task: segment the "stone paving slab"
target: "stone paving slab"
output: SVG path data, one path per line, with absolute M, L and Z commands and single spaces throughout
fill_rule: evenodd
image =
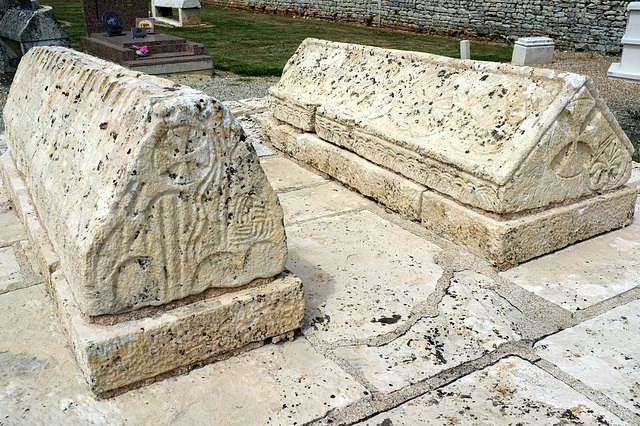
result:
M 332 216 L 338 214 L 361 209 L 371 206 L 374 203 L 365 199 L 357 194 L 334 182 L 329 182 L 319 186 L 302 189 L 298 191 L 282 193 L 279 194 L 279 199 L 283 208 L 285 220 L 285 225 L 290 225 L 295 223 L 322 217 Z
M 9 245 L 16 241 L 23 240 L 27 238 L 24 228 L 21 222 L 18 218 L 13 209 L 13 205 L 9 200 L 7 192 L 3 185 L 0 188 L 0 247 L 4 247 Z
M 295 189 L 327 183 L 327 180 L 317 174 L 312 172 L 281 156 L 271 156 L 260 159 L 260 164 L 268 178 L 271 185 L 276 192 L 286 192 Z
M 135 415 L 139 422 L 147 424 L 200 424 L 223 425 L 300 425 L 321 417 L 331 410 L 347 406 L 363 399 L 369 398 L 369 393 L 349 375 L 338 368 L 336 364 L 318 355 L 304 338 L 299 338 L 292 342 L 266 346 L 230 359 L 192 372 L 188 375 L 174 378 L 116 397 L 114 402 L 127 417 Z M 154 401 L 153 405 L 140 409 L 148 401 Z M 184 395 L 188 401 L 175 395 Z
M 573 312 L 579 311 L 632 289 L 640 285 L 640 213 L 640 209 L 636 203 L 636 220 L 629 226 L 568 247 L 552 254 L 528 262 L 500 274 L 505 278 L 533 293 Z
M 66 340 L 61 324 L 55 315 L 52 301 L 46 294 L 44 284 L 4 294 L 0 299 L 0 425 L 41 424 L 46 419 L 46 424 L 169 424 L 280 425 L 302 424 L 323 416 L 330 411 L 370 397 L 368 391 L 334 363 L 315 352 L 307 340 L 301 337 L 292 342 L 264 346 L 248 353 L 195 370 L 188 375 L 175 377 L 105 400 L 96 399 L 89 391 Z
M 535 350 L 538 355 L 557 366 L 564 372 L 606 395 L 610 399 L 636 413 L 636 421 L 640 422 L 640 300 L 636 300 L 548 337 L 535 345 Z
M 490 280 L 480 274 L 469 272 L 463 272 L 455 275 L 437 307 L 435 315 L 420 319 L 408 331 L 383 347 L 362 345 L 338 348 L 334 351 L 336 356 L 353 365 L 375 388 L 377 392 L 392 392 L 484 355 L 506 342 L 519 340 L 520 336 L 514 326 L 522 320 L 522 312 L 490 288 Z
M 368 211 L 362 211 L 326 218 L 322 218 L 290 226 L 288 232 L 289 259 L 287 267 L 303 280 L 307 306 L 304 331 L 327 343 L 363 341 L 390 333 L 411 321 L 414 310 L 427 301 L 436 288 L 436 284 L 442 273 L 442 268 L 435 263 L 434 258 L 441 250 L 436 246 Z
M 9 246 L 9 247 L 0 248 L 0 294 L 4 293 L 10 290 L 18 288 L 24 281 L 21 272 L 21 268 L 17 260 L 15 252 L 13 247 Z
M 471 425 L 557 425 L 574 424 L 597 425 L 619 425 L 626 424 L 621 419 L 539 368 L 517 357 L 509 357 L 493 365 L 462 378 L 453 383 L 358 424 L 362 426 L 367 425 L 389 426 L 398 425 L 454 425 L 458 424 Z

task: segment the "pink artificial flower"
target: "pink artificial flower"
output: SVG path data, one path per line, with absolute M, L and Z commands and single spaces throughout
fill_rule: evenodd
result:
M 149 50 L 147 46 L 146 45 L 142 46 L 140 46 L 132 45 L 132 47 L 146 54 L 147 52 L 148 54 Z

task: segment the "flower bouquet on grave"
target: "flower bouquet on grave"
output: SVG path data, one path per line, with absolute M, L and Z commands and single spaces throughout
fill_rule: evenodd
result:
M 149 50 L 147 46 L 146 45 L 140 46 L 132 45 L 132 48 L 136 49 L 136 55 L 142 57 L 147 56 L 149 52 Z

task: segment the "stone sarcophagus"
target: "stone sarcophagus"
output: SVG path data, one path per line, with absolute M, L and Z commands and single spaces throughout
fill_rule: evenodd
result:
M 284 271 L 287 254 L 282 208 L 238 122 L 224 105 L 198 91 L 162 79 L 129 71 L 119 66 L 64 48 L 35 48 L 25 56 L 14 80 L 4 112 L 8 153 L 14 161 L 2 160 L 6 177 L 23 175 L 38 215 L 59 260 L 59 272 L 53 262 L 45 262 L 44 272 L 60 297 L 60 308 L 80 361 L 96 393 L 102 393 L 293 331 L 300 326 L 304 308 L 300 281 Z M 14 162 L 19 173 L 9 173 Z M 70 293 L 75 303 L 67 307 Z M 180 335 L 180 345 L 173 339 Z
M 275 146 L 311 164 L 429 228 L 504 268 L 629 223 L 633 217 L 636 190 L 623 186 L 630 176 L 632 145 L 608 109 L 590 77 L 502 64 L 458 60 L 426 54 L 306 39 L 288 63 L 278 84 L 271 88 L 274 118 L 264 121 Z

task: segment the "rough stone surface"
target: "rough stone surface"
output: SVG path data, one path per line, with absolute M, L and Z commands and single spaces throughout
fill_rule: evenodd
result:
M 637 385 L 637 334 L 639 288 L 605 290 L 605 300 L 594 298 L 581 310 L 528 288 L 553 279 L 553 273 L 532 263 L 527 275 L 511 277 L 422 227 L 354 193 L 331 197 L 340 186 L 312 175 L 301 179 L 297 164 L 276 153 L 260 160 L 276 161 L 274 167 L 265 167 L 269 178 L 276 179 L 291 212 L 308 211 L 303 220 L 289 224 L 290 260 L 305 273 L 305 292 L 314 295 L 304 313 L 308 322 L 292 342 L 262 347 L 108 399 L 96 399 L 87 386 L 55 314 L 54 303 L 42 284 L 0 293 L 0 424 L 43 424 L 191 424 L 272 425 L 328 425 L 349 424 L 392 425 L 437 424 L 586 424 L 637 425 L 639 410 L 629 404 Z M 590 276 L 577 274 L 574 287 L 600 285 L 635 282 L 633 271 L 636 249 L 635 224 L 581 243 L 579 251 L 563 250 L 541 258 L 561 257 L 557 264 L 566 264 L 568 275 L 584 268 Z M 2 247 L 12 247 L 24 276 L 38 248 L 23 240 Z M 21 197 L 26 188 L 11 192 L 0 183 L 0 207 L 7 205 L 6 193 Z M 17 204 L 8 215 L 28 210 Z M 311 210 L 313 195 L 322 207 Z M 326 314 L 331 322 L 311 321 Z M 449 362 L 437 365 L 439 353 Z M 403 347 L 409 335 L 419 337 Z M 559 271 L 557 283 L 567 282 Z M 547 349 L 535 344 L 544 339 Z M 382 353 L 389 359 L 371 358 Z M 633 180 L 638 183 L 638 164 Z M 394 295 L 385 288 L 398 288 Z M 309 192 L 327 186 L 327 191 Z
M 326 142 L 313 133 L 298 134 L 293 127 L 287 124 L 280 124 L 272 117 L 265 117 L 261 122 L 269 129 L 272 136 L 271 142 L 279 149 L 323 172 L 365 195 L 378 199 L 386 205 L 410 219 L 419 221 L 422 208 L 422 194 L 425 188 L 394 173 L 371 163 L 357 155 Z
M 531 292 L 573 312 L 580 311 L 637 287 L 640 283 L 640 222 L 636 220 L 631 225 L 590 240 L 579 243 L 559 251 L 550 256 L 545 256 L 528 262 L 500 274 L 505 278 Z
M 34 10 L 28 10 L 12 9 L 8 10 L 0 20 L 0 37 L 10 40 L 16 41 L 22 43 L 24 54 L 31 47 L 37 45 L 52 45 L 69 47 L 69 42 L 68 35 L 53 17 L 53 12 L 51 6 L 45 6 Z
M 362 371 L 363 376 L 380 392 L 393 392 L 443 371 L 480 357 L 507 342 L 521 339 L 514 325 L 522 321 L 522 313 L 496 292 L 490 289 L 492 282 L 479 274 L 461 273 L 454 276 L 433 317 L 420 319 L 398 338 L 383 347 L 366 345 L 336 348 L 335 355 Z
M 517 357 L 509 357 L 492 366 L 476 372 L 440 389 L 430 392 L 419 398 L 358 424 L 359 426 L 374 425 L 444 424 L 448 425 L 463 424 L 576 424 L 595 425 L 608 424 L 622 425 L 623 421 L 606 409 L 575 391 L 568 386 L 537 367 Z
M 437 247 L 421 240 L 407 231 L 366 211 L 362 211 L 291 225 L 288 230 L 291 253 L 287 267 L 305 282 L 305 293 L 307 309 L 304 328 L 317 339 L 331 344 L 350 339 L 371 339 L 405 325 L 412 320 L 413 311 L 433 293 L 437 281 L 443 270 L 434 262 L 434 258 L 440 251 Z M 412 247 L 409 253 L 401 253 L 396 249 L 401 246 Z
M 53 9 L 49 6 L 39 7 L 37 2 L 19 5 L 15 2 L 9 3 L 5 2 L 0 7 L 0 73 L 11 73 L 15 72 L 21 57 L 30 49 L 35 46 L 61 46 L 66 47 L 70 46 L 68 35 L 53 16 Z M 17 6 L 17 8 L 9 8 Z
M 633 147 L 611 113 L 589 77 L 566 73 L 515 67 L 504 64 L 463 61 L 426 54 L 307 39 L 286 65 L 281 80 L 270 92 L 274 98 L 274 117 L 307 131 L 313 130 L 322 138 L 463 203 L 496 213 L 518 212 L 576 199 L 620 187 L 630 178 Z
M 521 262 L 540 256 L 593 236 L 628 225 L 633 221 L 637 190 L 633 188 L 624 187 L 619 190 L 564 206 L 559 206 L 508 220 L 492 217 L 466 207 L 432 191 L 423 193 L 421 214 L 423 226 L 457 243 L 476 254 L 495 263 L 502 269 L 514 266 Z
M 640 341 L 636 338 L 640 333 L 640 301 L 636 300 L 572 327 L 550 336 L 538 342 L 534 348 L 538 355 L 557 366 L 564 372 L 593 388 L 598 389 L 608 397 L 636 414 L 636 421 L 640 420 L 640 357 Z M 619 338 L 620 335 L 629 336 L 621 346 Z
M 55 293 L 54 297 L 64 325 L 70 335 L 80 367 L 93 392 L 98 395 L 146 380 L 177 369 L 208 362 L 254 343 L 261 343 L 268 338 L 285 334 L 300 327 L 304 313 L 302 283 L 293 275 L 278 276 L 273 282 L 207 299 L 163 312 L 154 316 L 122 322 L 108 327 L 88 323 L 74 302 L 70 288 L 61 272 L 57 271 L 52 277 L 52 283 Z
M 25 56 L 12 86 L 4 113 L 8 146 L 20 171 L 25 175 L 40 217 L 61 260 L 62 267 L 83 312 L 89 315 L 113 314 L 151 305 L 159 305 L 216 287 L 238 287 L 258 278 L 272 277 L 283 270 L 286 259 L 286 247 L 281 208 L 240 126 L 228 110 L 216 100 L 192 89 L 173 85 L 170 81 L 133 73 L 121 67 L 64 48 L 37 48 Z M 43 69 L 34 75 L 32 69 Z

